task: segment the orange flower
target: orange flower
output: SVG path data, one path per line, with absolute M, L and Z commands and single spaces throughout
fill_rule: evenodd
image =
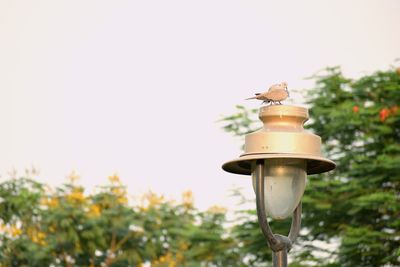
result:
M 387 108 L 383 108 L 380 112 L 380 119 L 382 122 L 385 121 L 390 114 L 390 110 Z
M 359 112 L 359 106 L 355 105 L 357 106 L 353 106 L 352 111 L 353 109 L 354 114 L 355 113 Z

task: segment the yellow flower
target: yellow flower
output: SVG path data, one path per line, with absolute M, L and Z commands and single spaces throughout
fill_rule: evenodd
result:
M 46 234 L 44 232 L 40 232 L 40 230 L 37 234 L 37 237 L 39 241 L 39 243 L 43 243 L 41 244 L 45 243 L 44 240 L 46 238 Z
M 181 252 L 177 252 L 176 257 L 176 259 L 178 263 L 183 261 L 184 260 L 184 256 Z
M 185 207 L 188 208 L 188 209 L 193 207 L 194 199 L 192 191 L 189 190 L 182 193 L 182 202 Z
M 16 237 L 22 234 L 22 230 L 18 227 L 15 225 L 6 225 L 0 224 L 0 232 L 2 232 L 13 237 Z
M 40 200 L 41 205 L 53 208 L 58 206 L 58 199 L 54 197 L 45 197 Z
M 120 204 L 127 204 L 128 201 L 126 195 L 126 190 L 122 187 L 118 186 L 120 187 L 113 187 L 111 190 L 112 193 L 116 196 L 117 196 L 117 202 Z
M 49 203 L 48 206 L 53 208 L 58 206 L 58 199 L 53 197 L 54 198 L 51 198 Z
M 13 237 L 16 237 L 22 234 L 22 233 L 21 229 L 20 229 L 14 225 L 11 225 L 8 230 L 9 234 Z
M 117 200 L 118 203 L 121 204 L 127 204 L 128 202 L 127 198 L 125 197 L 119 197 Z
M 211 206 L 208 210 L 208 212 L 215 214 L 225 214 L 227 210 L 226 209 L 226 208 L 220 206 L 214 205 L 215 206 Z
M 114 184 L 120 184 L 120 178 L 117 174 L 113 174 L 113 175 L 108 177 L 109 181 Z
M 40 200 L 40 204 L 44 206 L 47 206 L 48 200 L 48 199 L 46 196 L 45 198 L 41 198 Z
M 95 204 L 93 205 L 91 205 L 89 215 L 96 217 L 100 216 L 101 212 L 101 210 L 99 206 Z
M 46 239 L 46 235 L 45 233 L 33 228 L 28 228 L 27 230 L 27 234 L 33 242 L 42 246 L 46 245 L 47 244 L 45 240 Z
M 153 261 L 151 266 L 158 267 L 177 267 L 180 262 L 176 261 L 171 253 L 168 253 L 164 255 L 159 257 L 158 260 Z
M 69 199 L 71 201 L 80 202 L 78 203 L 84 202 L 85 198 L 82 191 L 76 188 L 74 188 L 74 189 L 68 196 L 67 194 L 67 199 Z
M 149 208 L 160 205 L 161 204 L 165 201 L 164 196 L 161 195 L 159 196 L 156 194 L 150 191 L 142 197 L 142 208 L 143 210 L 147 210 Z
M 188 245 L 186 242 L 182 241 L 181 243 L 180 241 L 179 248 L 181 251 L 187 250 L 189 246 Z
M 68 177 L 68 179 L 69 179 L 71 183 L 75 183 L 76 181 L 80 179 L 80 177 L 76 172 L 74 169 Z
M 113 187 L 111 190 L 111 192 L 117 196 L 121 196 L 125 195 L 125 190 L 124 190 L 120 187 Z

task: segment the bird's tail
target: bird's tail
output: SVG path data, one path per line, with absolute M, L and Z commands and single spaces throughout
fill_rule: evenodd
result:
M 248 98 L 244 100 L 258 99 L 257 98 L 260 94 L 261 93 L 256 93 L 254 97 Z

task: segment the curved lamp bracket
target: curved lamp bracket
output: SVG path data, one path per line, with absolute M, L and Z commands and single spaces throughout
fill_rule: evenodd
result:
M 301 213 L 302 207 L 300 202 L 296 208 L 293 214 L 291 226 L 288 237 L 277 234 L 273 234 L 268 222 L 265 210 L 264 193 L 264 164 L 262 159 L 256 162 L 255 176 L 256 174 L 256 196 L 257 212 L 259 224 L 263 234 L 267 240 L 270 247 L 274 252 L 284 251 L 285 253 L 291 249 L 292 245 L 295 241 L 299 233 L 301 225 Z

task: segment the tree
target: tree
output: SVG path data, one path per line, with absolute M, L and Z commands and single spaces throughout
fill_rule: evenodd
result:
M 400 102 L 400 69 L 377 72 L 357 79 L 345 78 L 338 66 L 312 76 L 316 86 L 310 89 L 305 97 L 306 101 L 310 108 L 310 122 L 307 127 L 323 138 L 325 154 L 339 165 L 334 172 L 315 176 L 309 176 L 309 182 L 303 198 L 303 230 L 299 241 L 302 246 L 297 252 L 293 266 L 307 265 L 313 262 L 319 266 L 400 266 L 400 112 L 398 106 Z M 252 131 L 256 126 L 251 116 L 258 111 L 238 106 L 238 113 L 223 119 L 226 131 L 239 135 Z M 254 256 L 254 262 L 262 263 L 267 253 L 260 253 L 261 248 L 261 244 L 251 247 L 249 253 Z M 316 241 L 331 242 L 338 244 L 338 249 L 330 251 L 316 245 Z M 256 231 L 257 226 L 253 221 L 246 220 L 243 225 L 253 224 L 245 230 L 246 232 Z M 321 259 L 316 251 L 328 253 L 327 257 Z M 244 230 L 240 228 L 236 232 L 242 236 Z
M 138 266 L 166 267 L 183 266 L 233 266 L 240 261 L 235 250 L 235 241 L 225 231 L 223 225 L 225 221 L 225 210 L 216 206 L 202 212 L 195 209 L 191 192 L 184 192 L 182 203 L 175 203 L 151 192 L 143 196 L 137 205 L 129 205 L 127 193 L 118 176 L 109 176 L 110 184 L 102 187 L 94 194 L 85 194 L 84 189 L 76 183 L 77 176 L 73 174 L 69 183 L 54 189 L 28 178 L 10 179 L 0 184 L 0 257 L 0 266 L 5 267 L 14 266 L 18 267 L 27 266 L 35 267 L 50 266 L 103 266 L 117 267 Z
M 69 182 L 55 189 L 26 177 L 0 182 L 0 267 L 49 266 L 55 267 L 86 266 L 90 267 L 101 266 L 117 267 L 136 266 L 167 267 L 180 266 L 271 266 L 271 254 L 261 233 L 254 209 L 241 211 L 233 227 L 228 227 L 225 210 L 217 206 L 205 211 L 198 211 L 194 206 L 191 192 L 184 192 L 182 202 L 169 201 L 151 192 L 141 197 L 138 203 L 130 203 L 126 189 L 117 175 L 110 176 L 108 185 L 100 187 L 95 193 L 89 194 L 77 183 L 77 174 L 72 174 Z M 344 77 L 339 68 L 329 68 L 313 77 L 315 85 L 304 98 L 310 107 L 310 121 L 307 127 L 323 138 L 325 155 L 337 162 L 338 168 L 334 172 L 310 177 L 303 199 L 303 226 L 298 244 L 290 254 L 293 258 L 290 266 L 400 266 L 400 109 L 400 70 L 381 71 L 355 80 Z M 240 136 L 256 129 L 259 125 L 253 118 L 257 111 L 238 106 L 238 113 L 225 118 L 225 130 L 235 135 Z M 271 221 L 271 226 L 276 233 L 287 234 L 290 225 L 290 219 L 283 221 Z M 336 245 L 338 249 L 330 250 L 325 246 L 329 243 Z

